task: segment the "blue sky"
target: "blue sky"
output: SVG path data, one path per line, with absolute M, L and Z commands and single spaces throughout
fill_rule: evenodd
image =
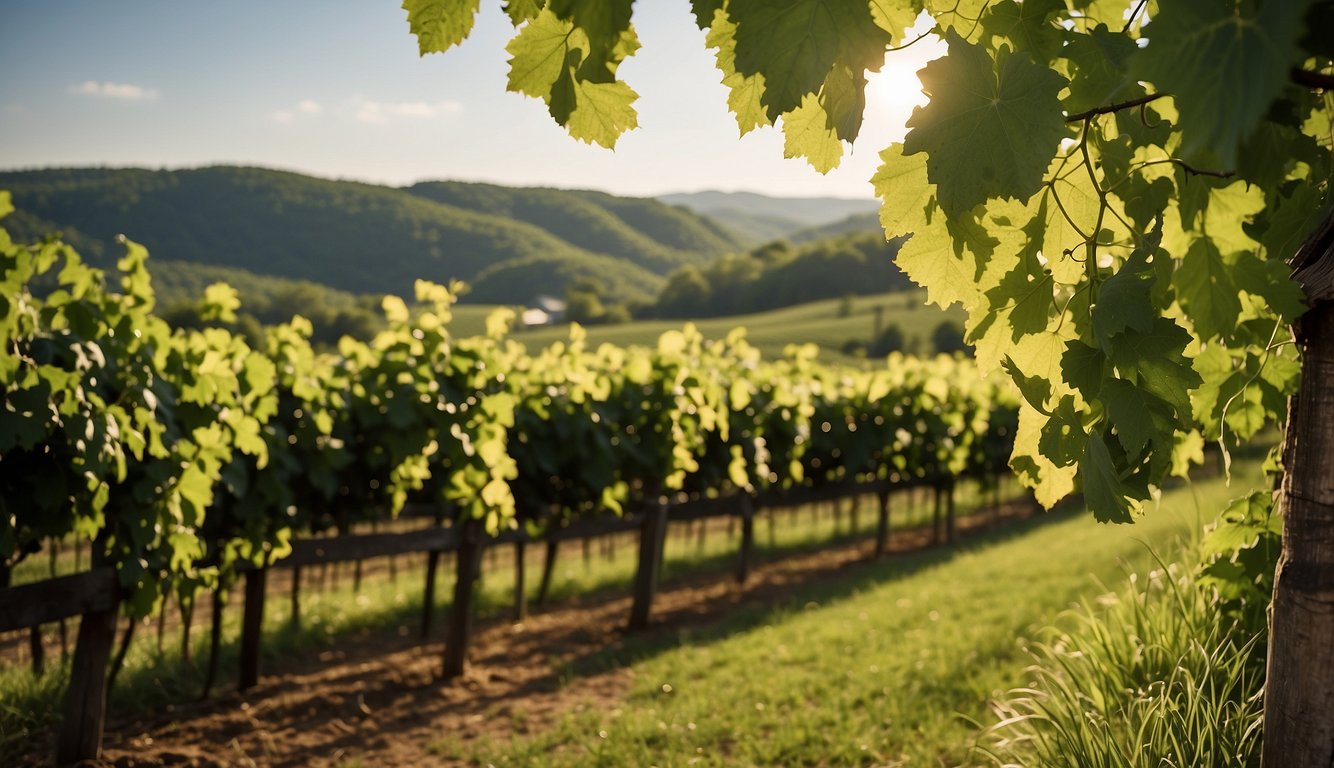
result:
M 400 184 L 426 179 L 465 179 L 511 184 L 604 189 L 625 195 L 706 189 L 747 190 L 782 196 L 831 195 L 868 198 L 879 149 L 900 137 L 913 102 L 920 99 L 915 71 L 941 52 L 929 43 L 891 54 L 885 72 L 871 83 L 863 135 L 840 169 L 823 177 L 798 160 L 784 160 L 781 134 L 770 128 L 739 138 L 712 58 L 684 0 L 639 0 L 634 19 L 644 47 L 619 70 L 639 95 L 640 128 L 622 138 L 614 152 L 576 142 L 550 121 L 542 102 L 505 91 L 505 43 L 514 32 L 496 0 L 485 0 L 472 37 L 446 54 L 419 58 L 403 12 L 394 0 L 146 1 L 0 0 L 0 169 L 92 165 L 174 167 L 229 163 L 285 168 L 327 177 Z

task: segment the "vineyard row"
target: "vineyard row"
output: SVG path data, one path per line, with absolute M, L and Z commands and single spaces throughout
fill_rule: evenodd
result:
M 114 572 L 109 610 L 85 613 L 75 654 L 70 720 L 99 720 L 104 697 L 79 685 L 102 675 L 118 610 L 140 618 L 160 607 L 168 595 L 188 600 L 294 555 L 294 542 L 397 516 L 409 503 L 424 504 L 442 531 L 457 531 L 461 568 L 484 537 L 539 538 L 560 529 L 637 513 L 642 547 L 652 547 L 673 500 L 813 492 L 863 483 L 948 485 L 959 476 L 993 477 L 1009 456 L 1018 418 L 1016 398 L 962 359 L 890 357 L 884 367 L 866 371 L 822 365 L 814 348 L 793 348 L 780 360 L 764 361 L 741 333 L 709 342 L 691 327 L 664 334 L 655 348 L 586 347 L 582 331 L 533 355 L 507 334 L 513 313 L 497 311 L 483 337 L 452 337 L 447 325 L 458 288 L 418 281 L 414 307 L 391 295 L 383 300 L 386 328 L 370 340 L 343 337 L 334 351 L 314 348 L 309 323 L 298 316 L 254 343 L 228 329 L 238 305 L 234 291 L 221 283 L 207 288 L 201 309 L 207 328 L 172 328 L 155 312 L 145 249 L 126 241 L 116 286 L 58 239 L 17 245 L 0 229 L 0 335 L 0 584 L 8 584 L 13 567 L 51 541 L 91 541 L 93 569 Z M 657 570 L 643 565 L 640 578 L 652 582 Z M 653 582 L 635 587 L 651 597 Z

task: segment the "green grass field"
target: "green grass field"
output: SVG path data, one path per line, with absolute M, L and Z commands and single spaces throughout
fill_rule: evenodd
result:
M 369 561 L 361 589 L 353 589 L 351 563 L 339 564 L 323 575 L 318 567 L 305 570 L 300 626 L 293 626 L 286 587 L 271 581 L 265 616 L 263 651 L 268 670 L 319 648 L 336 647 L 340 641 L 382 633 L 416 634 L 423 600 L 423 556 L 398 557 L 393 579 L 384 559 Z M 203 688 L 207 672 L 209 628 L 203 616 L 205 595 L 190 634 L 191 659 L 185 660 L 176 606 L 169 608 L 174 620 L 161 650 L 156 645 L 156 619 L 145 619 L 139 626 L 110 700 L 112 710 L 121 714 L 153 710 L 195 699 Z M 36 677 L 26 663 L 0 665 L 0 765 L 9 749 L 21 748 L 36 730 L 56 722 L 70 671 L 53 646 L 49 672 Z M 562 545 L 548 597 L 554 603 L 611 594 L 628 594 L 637 566 L 637 533 L 619 534 L 609 558 L 599 541 L 592 548 L 594 555 L 585 561 L 578 541 Z M 862 512 L 857 533 L 827 515 L 814 517 L 805 508 L 783 513 L 772 528 L 763 519 L 756 523 L 755 562 L 761 563 L 835 544 L 874 536 L 874 513 L 868 508 Z M 679 524 L 672 524 L 664 548 L 664 580 L 669 584 L 687 577 L 713 573 L 727 579 L 736 561 L 738 536 L 716 531 L 702 543 Z M 495 549 L 500 561 L 486 560 L 478 598 L 480 619 L 495 619 L 509 615 L 515 585 L 509 547 Z M 232 691 L 239 655 L 241 589 L 233 588 L 224 615 L 216 692 Z M 892 531 L 927 525 L 931 512 L 925 496 L 910 502 L 899 502 L 892 516 Z M 455 580 L 452 567 L 444 566 L 438 578 L 436 636 L 438 642 Z M 543 547 L 529 546 L 526 588 L 530 601 L 537 599 Z M 25 560 L 14 573 L 18 584 L 47 578 L 48 561 L 44 557 Z M 962 517 L 976 511 L 984 499 L 970 483 L 960 485 L 958 512 Z M 57 574 L 75 571 L 73 550 L 66 546 L 59 557 Z M 47 624 L 48 646 L 55 645 L 56 624 Z M 73 621 L 66 637 L 71 643 L 76 633 Z
M 1126 572 L 1150 568 L 1155 551 L 1168 558 L 1233 496 L 1260 480 L 1254 459 L 1235 464 L 1233 486 L 1215 478 L 1166 492 L 1157 507 L 1135 526 L 1099 526 L 1083 510 L 1071 507 L 968 539 L 961 546 L 920 551 L 854 566 L 837 576 L 799 585 L 779 604 L 745 603 L 715 625 L 629 637 L 561 674 L 564 683 L 612 670 L 628 670 L 633 683 L 628 693 L 521 734 L 466 740 L 445 732 L 419 746 L 443 759 L 478 765 L 954 765 L 986 762 L 971 751 L 990 715 L 988 707 L 1004 690 L 1026 684 L 1024 644 L 1069 606 L 1119 588 Z M 421 601 L 420 570 L 401 559 L 398 578 L 391 582 L 382 567 L 373 570 L 357 595 L 344 568 L 338 586 L 322 593 L 309 572 L 301 628 L 292 628 L 281 586 L 271 597 L 266 618 L 266 668 L 347 639 L 414 632 Z M 140 631 L 110 703 L 118 713 L 156 709 L 197 696 L 205 668 L 207 628 L 196 622 L 193 661 L 181 660 L 178 632 L 171 632 L 163 652 L 156 651 L 151 621 Z M 17 746 L 58 713 L 67 668 L 35 679 L 25 665 L 0 669 L 0 753 Z M 587 563 L 573 543 L 563 550 L 551 592 L 555 601 L 629 589 L 636 547 L 625 537 L 610 558 L 598 546 Z M 756 528 L 757 557 L 761 562 L 851 538 L 830 519 L 803 512 L 781 517 L 772 541 L 763 521 Z M 668 535 L 665 575 L 668 584 L 690 574 L 731 572 L 737 540 L 715 530 L 703 547 L 690 535 Z M 483 579 L 482 616 L 503 617 L 512 593 L 512 570 L 503 560 Z M 225 624 L 219 689 L 229 689 L 236 664 L 239 609 L 231 608 Z M 928 508 L 899 506 L 894 519 L 897 528 L 921 525 L 928 519 Z M 529 548 L 530 597 L 536 589 L 539 553 Z M 873 513 L 863 511 L 860 538 L 872 536 Z M 977 497 L 969 491 L 960 499 L 960 515 L 973 509 Z M 345 764 L 374 764 L 375 756 L 352 753 Z M 451 592 L 448 568 L 439 592 L 443 602 Z
M 876 307 L 883 307 L 883 325 L 896 324 L 902 329 L 909 351 L 932 355 L 931 333 L 942 320 L 948 319 L 962 325 L 963 314 L 957 307 L 947 311 L 926 304 L 924 292 L 912 291 L 851 298 L 847 313 L 843 312 L 845 299 L 832 299 L 756 314 L 693 321 L 707 339 L 722 339 L 735 327 L 746 327 L 749 342 L 759 348 L 766 358 L 777 358 L 787 344 L 813 343 L 821 347 L 821 359 L 831 362 L 860 363 L 865 359 L 843 354 L 841 350 L 848 341 L 869 343 L 874 335 Z M 654 345 L 662 332 L 683 327 L 685 320 L 644 320 L 624 324 L 589 327 L 589 344 Z M 482 334 L 486 316 L 494 306 L 465 304 L 456 307 L 452 327 L 459 336 Z M 524 343 L 530 352 L 568 337 L 568 325 L 515 331 L 514 338 Z
M 935 766 L 986 762 L 972 749 L 990 716 L 988 705 L 1005 690 L 1026 684 L 1024 642 L 1073 604 L 1119 588 L 1128 572 L 1152 568 L 1154 551 L 1168 557 L 1259 474 L 1250 462 L 1230 488 L 1217 478 L 1165 492 L 1159 507 L 1134 526 L 1100 526 L 1081 510 L 1068 509 L 972 540 L 959 548 L 926 551 L 861 567 L 839 581 L 800 587 L 779 608 L 744 607 L 710 630 L 636 642 L 604 654 L 603 667 L 629 666 L 634 682 L 628 696 L 574 715 L 535 735 L 468 743 L 446 734 L 430 745 L 437 754 L 479 765 L 880 765 Z

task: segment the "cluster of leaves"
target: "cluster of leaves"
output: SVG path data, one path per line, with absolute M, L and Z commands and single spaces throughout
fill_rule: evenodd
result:
M 120 292 L 109 291 L 100 272 L 85 265 L 73 249 L 55 240 L 20 246 L 0 229 L 0 262 L 4 268 L 0 313 L 4 344 L 0 359 L 3 406 L 0 410 L 0 516 L 0 555 L 7 566 L 38 547 L 43 539 L 71 534 L 97 542 L 96 558 L 115 566 L 138 611 L 146 612 L 159 596 L 158 573 L 169 572 L 190 580 L 202 577 L 196 565 L 210 556 L 197 532 L 215 502 L 217 480 L 237 462 L 268 463 L 269 446 L 262 437 L 263 425 L 274 414 L 273 364 L 239 337 L 218 329 L 174 334 L 153 312 L 154 298 L 143 248 L 127 240 L 120 264 Z M 34 296 L 31 284 L 53 276 L 57 287 L 42 299 Z M 0 194 L 0 215 L 10 212 L 9 194 Z
M 384 328 L 367 341 L 344 336 L 333 353 L 312 347 L 310 322 L 300 317 L 267 330 L 260 348 L 222 327 L 173 330 L 153 312 L 155 301 L 143 247 L 127 242 L 117 292 L 69 246 L 53 239 L 23 246 L 0 229 L 4 347 L 0 357 L 0 564 L 8 568 L 49 540 L 72 536 L 95 542 L 96 560 L 115 568 L 138 616 L 151 611 L 170 589 L 187 601 L 202 587 L 229 582 L 244 565 L 262 566 L 289 553 L 292 537 L 395 516 L 411 500 L 435 505 L 440 519 L 479 519 L 490 532 L 521 524 L 543 527 L 582 515 L 606 514 L 671 493 L 705 494 L 876 477 L 943 480 L 954 474 L 995 472 L 1013 434 L 1017 403 L 963 361 L 894 359 L 880 372 L 850 372 L 817 364 L 814 348 L 796 349 L 785 359 L 765 363 L 740 335 L 709 343 L 692 327 L 664 334 L 655 348 L 586 348 L 582 329 L 533 357 L 506 335 L 514 313 L 498 309 L 483 336 L 457 340 L 447 330 L 458 287 L 418 281 L 415 307 L 392 295 L 383 299 Z M 209 323 L 234 323 L 241 301 L 226 283 L 208 286 L 198 313 Z M 56 289 L 39 296 L 32 286 L 53 284 Z
M 1326 31 L 1334 4 L 1323 1 L 987 0 L 693 0 L 691 7 L 721 70 L 741 132 L 781 121 L 788 156 L 804 156 L 820 172 L 833 167 L 860 129 L 866 71 L 877 71 L 895 48 L 934 34 L 948 50 L 918 73 L 929 103 L 913 112 L 905 139 L 886 148 L 872 184 L 882 201 L 881 222 L 888 237 L 907 237 L 897 264 L 942 307 L 959 302 L 968 313 L 966 333 L 983 368 L 1004 367 L 1024 396 L 1012 466 L 1046 505 L 1081 489 L 1099 520 L 1130 521 L 1169 474 L 1184 472 L 1207 440 L 1244 440 L 1281 419 L 1300 372 L 1289 328 L 1305 307 L 1284 262 L 1330 199 L 1333 93 L 1310 87 L 1311 78 L 1328 80 L 1334 53 Z M 510 47 L 516 72 L 535 54 L 540 24 L 563 23 L 564 40 L 588 41 L 586 52 L 614 48 L 613 26 L 585 23 L 583 7 L 615 8 L 616 30 L 629 30 L 630 3 L 529 2 L 511 18 L 523 28 Z M 424 52 L 445 49 L 468 32 L 456 23 L 453 37 L 422 35 L 425 18 L 464 18 L 449 4 L 406 1 Z M 633 118 L 623 102 L 592 137 L 555 108 L 552 115 L 579 137 L 609 146 Z M 554 76 L 510 82 L 514 90 L 552 99 Z M 589 98 L 578 108 L 598 112 L 605 105 Z M 905 42 L 910 27 L 923 33 Z

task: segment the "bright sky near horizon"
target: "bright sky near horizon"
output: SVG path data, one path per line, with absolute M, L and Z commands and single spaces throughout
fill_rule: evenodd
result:
M 885 69 L 868 87 L 868 109 L 861 137 L 840 168 L 823 177 L 800 160 L 782 159 L 782 134 L 769 127 L 740 138 L 718 72 L 684 0 L 639 0 L 634 19 L 644 48 L 620 67 L 621 76 L 639 93 L 640 128 L 622 137 L 614 152 L 574 141 L 550 119 L 542 102 L 504 91 L 507 69 L 504 45 L 514 33 L 497 0 L 485 0 L 471 39 L 444 55 L 421 58 L 396 0 L 328 0 L 319 3 L 241 0 L 207 3 L 188 0 L 47 0 L 40 2 L 0 0 L 0 169 L 88 166 L 186 167 L 222 163 L 277 167 L 325 177 L 403 184 L 426 179 L 462 179 L 515 185 L 602 189 L 621 194 L 647 195 L 707 189 L 744 190 L 779 196 L 831 195 L 869 198 L 879 150 L 901 136 L 913 105 L 924 101 L 915 72 L 943 49 L 934 39 L 889 55 Z

